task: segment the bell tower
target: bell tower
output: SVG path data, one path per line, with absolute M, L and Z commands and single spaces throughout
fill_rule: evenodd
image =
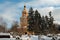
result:
M 22 12 L 22 17 L 20 17 L 20 22 L 22 33 L 23 35 L 26 31 L 27 33 L 27 29 L 28 23 L 27 22 L 28 18 L 27 20 L 28 14 L 28 12 L 26 8 L 26 5 L 24 5 L 24 8 Z
M 28 12 L 26 8 L 26 3 L 24 6 L 24 10 L 22 12 L 22 18 L 23 16 L 27 17 L 28 16 Z

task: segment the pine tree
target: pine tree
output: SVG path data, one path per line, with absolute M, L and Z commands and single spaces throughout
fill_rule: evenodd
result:
M 54 19 L 52 15 L 51 14 L 51 10 L 49 13 L 49 18 L 50 16 L 49 21 L 49 26 L 52 26 L 53 24 Z
M 35 14 L 34 19 L 34 32 L 38 34 L 40 33 L 41 21 L 40 20 L 41 16 L 39 12 L 36 10 L 34 16 Z
M 34 17 L 33 16 L 34 10 L 33 12 L 32 6 L 29 11 L 28 20 L 28 25 L 29 23 L 27 31 L 28 30 L 29 31 L 33 31 L 33 24 L 34 18 L 33 20 Z
M 52 15 L 51 14 L 52 12 L 50 10 L 49 15 L 49 24 L 48 22 L 49 26 L 50 30 L 49 28 L 51 34 L 52 32 L 53 34 L 53 29 L 56 28 L 52 26 L 55 25 L 53 23 L 54 19 Z

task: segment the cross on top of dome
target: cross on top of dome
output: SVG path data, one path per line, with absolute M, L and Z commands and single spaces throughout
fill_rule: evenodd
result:
M 24 4 L 24 8 L 26 8 L 26 4 Z

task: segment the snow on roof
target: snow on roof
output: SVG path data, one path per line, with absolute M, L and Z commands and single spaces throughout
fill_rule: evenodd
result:
M 10 33 L 0 33 L 0 35 L 10 35 Z

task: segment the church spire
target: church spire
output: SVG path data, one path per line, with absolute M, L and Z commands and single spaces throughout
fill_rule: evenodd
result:
M 24 4 L 24 8 L 26 8 L 26 4 Z
M 24 4 L 24 10 L 26 10 L 26 4 Z
M 27 17 L 28 16 L 28 12 L 26 8 L 26 4 L 24 4 L 24 10 L 22 12 L 22 16 L 26 17 L 25 16 Z
M 28 20 L 27 16 L 28 18 L 28 11 L 26 7 L 26 4 L 24 4 L 24 8 L 22 12 L 22 17 L 20 19 L 21 28 L 24 30 L 21 31 L 22 33 L 23 35 L 26 31 L 27 32 Z M 22 31 L 23 31 L 24 32 L 22 32 Z

